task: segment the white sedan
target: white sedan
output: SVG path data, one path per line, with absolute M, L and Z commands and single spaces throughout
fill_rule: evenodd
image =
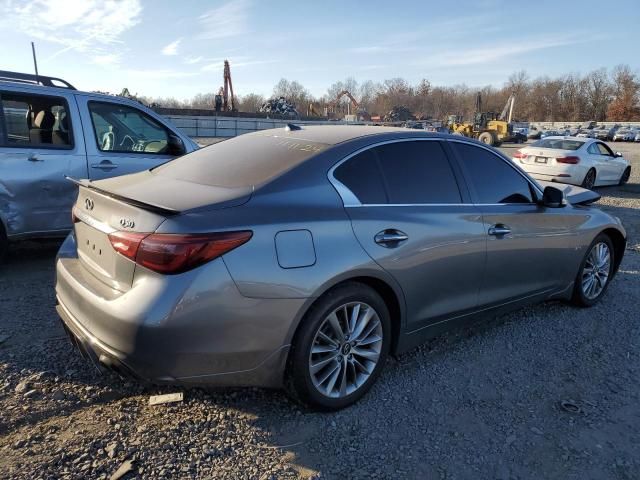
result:
M 513 156 L 513 161 L 519 164 L 528 173 L 535 178 L 540 180 L 553 181 L 577 185 L 590 189 L 596 186 L 625 184 L 630 176 L 631 169 L 630 165 L 619 152 L 614 153 L 606 144 L 596 139 L 554 136 L 544 138 L 517 151 Z

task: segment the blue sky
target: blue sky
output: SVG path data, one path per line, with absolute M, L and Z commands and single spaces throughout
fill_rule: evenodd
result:
M 436 85 L 466 84 L 470 86 L 502 85 L 512 72 L 525 69 L 531 77 L 569 73 L 586 73 L 597 68 L 626 63 L 636 70 L 640 68 L 640 0 L 607 2 L 588 0 L 578 2 L 534 0 L 523 2 L 480 1 L 382 1 L 188 0 L 175 1 L 161 0 L 0 0 L 0 69 L 32 72 L 30 41 L 36 41 L 40 73 L 63 77 L 81 89 L 119 92 L 124 86 L 139 94 L 186 99 L 200 92 L 216 91 L 222 82 L 222 62 L 226 58 L 230 60 L 235 93 L 241 95 L 253 92 L 270 95 L 274 84 L 281 78 L 299 81 L 315 95 L 323 95 L 331 83 L 351 76 L 360 81 L 402 77 L 415 84 L 424 77 Z

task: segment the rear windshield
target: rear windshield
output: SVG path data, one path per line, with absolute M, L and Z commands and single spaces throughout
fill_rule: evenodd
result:
M 275 137 L 270 134 L 248 134 L 223 141 L 188 154 L 153 169 L 153 173 L 172 178 L 212 186 L 220 186 L 229 188 L 250 186 L 263 184 L 300 164 L 314 155 L 326 149 L 329 145 L 292 138 Z
M 558 139 L 546 138 L 533 143 L 529 146 L 533 147 L 548 148 L 552 149 L 569 150 L 576 150 L 583 146 L 584 142 L 576 140 L 564 139 Z

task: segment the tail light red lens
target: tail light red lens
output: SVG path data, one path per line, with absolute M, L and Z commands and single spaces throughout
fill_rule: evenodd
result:
M 560 157 L 556 158 L 556 162 L 566 164 L 578 164 L 580 160 L 580 158 L 576 156 L 568 156 L 566 157 Z
M 130 259 L 135 261 L 142 240 L 148 236 L 148 233 L 120 232 L 115 232 L 108 235 L 113 248 L 117 251 L 117 252 Z
M 528 157 L 528 155 L 520 151 L 516 151 L 513 155 L 514 158 L 523 159 Z
M 240 231 L 236 232 L 222 232 L 202 234 L 158 234 L 123 232 L 117 232 L 109 235 L 113 248 L 118 252 L 142 266 L 163 274 L 176 274 L 188 271 L 212 260 L 230 251 L 247 242 L 252 236 L 252 231 Z

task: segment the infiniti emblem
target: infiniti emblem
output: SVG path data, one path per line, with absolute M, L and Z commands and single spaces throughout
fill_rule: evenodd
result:
M 94 206 L 94 201 L 90 198 L 85 198 L 84 202 L 86 210 L 93 210 Z
M 133 220 L 125 218 L 121 218 L 119 222 L 122 227 L 127 228 L 132 228 L 135 226 L 135 222 Z

